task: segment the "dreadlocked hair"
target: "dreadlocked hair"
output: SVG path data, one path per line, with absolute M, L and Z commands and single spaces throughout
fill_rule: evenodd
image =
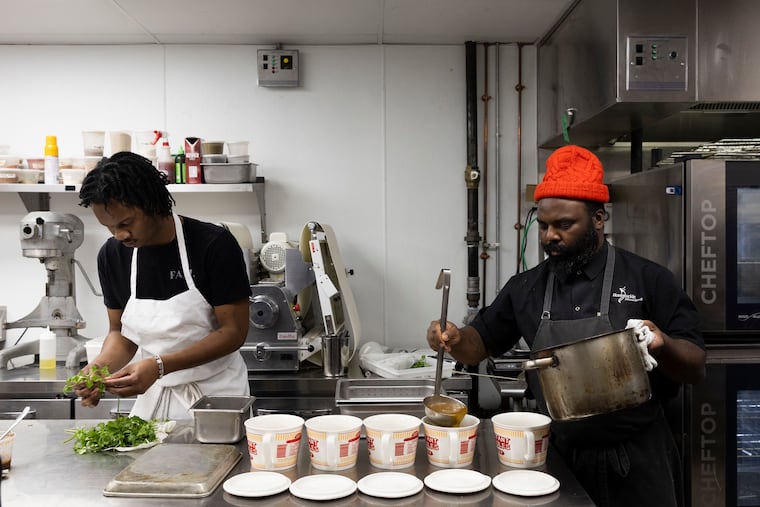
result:
M 148 159 L 131 152 L 119 152 L 109 158 L 105 157 L 86 175 L 79 192 L 80 205 L 86 208 L 94 204 L 108 205 L 110 201 L 117 201 L 126 206 L 138 208 L 149 215 L 158 216 L 169 216 L 172 212 L 172 207 L 175 201 L 166 187 L 169 181 L 166 175 L 157 170 Z

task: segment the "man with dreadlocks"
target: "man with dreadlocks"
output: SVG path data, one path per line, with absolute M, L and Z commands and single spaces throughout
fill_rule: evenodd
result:
M 109 321 L 109 330 L 100 353 L 82 372 L 87 373 L 93 366 L 108 367 L 112 373 L 105 381 L 106 390 L 118 396 L 138 396 L 131 414 L 144 418 L 189 419 L 188 408 L 203 395 L 250 395 L 246 365 L 238 350 L 246 339 L 248 329 L 250 289 L 242 251 L 230 232 L 221 227 L 173 213 L 174 200 L 166 186 L 168 180 L 147 159 L 129 152 L 121 152 L 102 160 L 85 178 L 79 194 L 81 206 L 91 208 L 96 218 L 112 235 L 99 250 L 98 270 Z M 85 407 L 97 405 L 100 398 L 99 390 L 81 385 L 75 391 Z M 143 359 L 128 364 L 140 347 Z

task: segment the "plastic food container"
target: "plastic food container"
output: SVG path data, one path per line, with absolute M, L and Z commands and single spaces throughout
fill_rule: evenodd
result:
M 210 154 L 223 154 L 224 142 L 222 141 L 210 141 L 201 143 L 202 153 L 207 155 Z
M 233 164 L 227 163 L 209 163 L 202 166 L 205 182 L 211 184 L 219 184 L 240 183 L 254 181 L 256 177 L 256 164 L 248 163 Z
M 63 184 L 70 185 L 74 185 L 81 184 L 83 180 L 86 173 L 85 169 L 75 169 L 60 169 L 59 171 L 61 178 Z
M 204 396 L 190 407 L 190 411 L 193 415 L 195 427 L 195 436 L 198 441 L 204 443 L 235 443 L 241 440 L 246 434 L 245 421 L 251 417 L 251 407 L 255 398 L 254 396 Z
M 27 158 L 27 165 L 28 169 L 44 169 L 44 158 Z
M 44 173 L 42 170 L 36 169 L 16 169 L 15 171 L 19 183 L 30 184 L 37 184 L 43 179 Z
M 435 378 L 436 364 L 436 358 L 426 358 L 427 365 L 423 367 L 412 368 L 411 366 L 420 358 L 420 354 L 416 353 L 402 352 L 404 353 L 369 353 L 360 355 L 360 366 L 384 378 L 395 379 L 424 379 Z M 452 376 L 455 362 L 444 359 L 442 370 L 442 378 L 447 378 Z
M 17 183 L 17 176 L 14 169 L 9 169 L 11 170 L 6 169 L 4 170 L 0 167 L 0 183 Z

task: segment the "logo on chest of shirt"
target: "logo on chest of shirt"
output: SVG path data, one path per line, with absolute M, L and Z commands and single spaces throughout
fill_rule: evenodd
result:
M 613 292 L 612 297 L 617 300 L 618 303 L 629 302 L 639 302 L 643 301 L 643 297 L 639 297 L 634 294 L 628 294 L 627 287 L 623 286 L 618 289 L 618 292 Z
M 172 280 L 180 280 L 185 279 L 181 270 L 170 270 L 169 273 L 169 279 Z

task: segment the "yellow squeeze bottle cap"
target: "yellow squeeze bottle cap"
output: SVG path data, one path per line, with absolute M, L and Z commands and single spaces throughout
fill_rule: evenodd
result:
M 46 141 L 44 151 L 44 156 L 58 156 L 57 136 L 46 136 Z

